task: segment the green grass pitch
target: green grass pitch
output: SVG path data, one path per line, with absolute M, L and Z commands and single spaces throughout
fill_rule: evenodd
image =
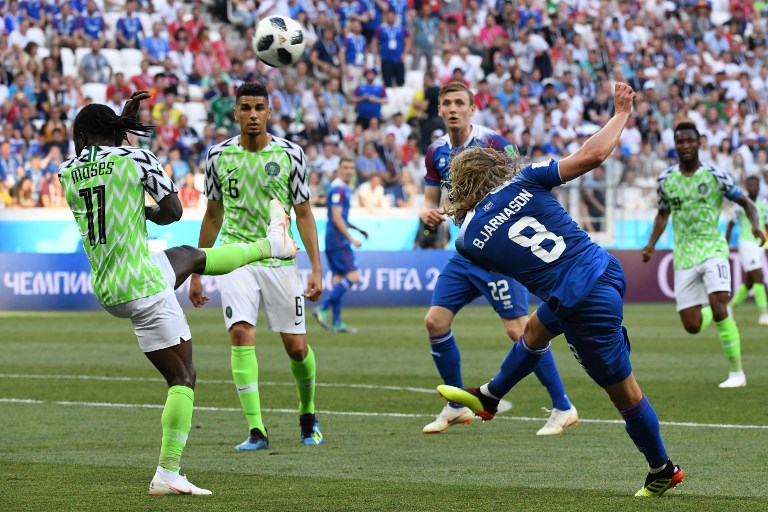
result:
M 193 425 L 181 467 L 194 483 L 215 491 L 212 497 L 148 498 L 147 488 L 157 462 L 161 432 L 160 414 L 167 387 L 138 349 L 129 323 L 103 313 L 0 313 L 0 511 L 151 511 L 155 510 L 214 511 L 502 511 L 630 511 L 634 510 L 703 511 L 768 510 L 768 408 L 768 331 L 756 325 L 757 311 L 750 305 L 736 311 L 749 387 L 730 391 L 716 388 L 728 373 L 714 327 L 698 337 L 685 334 L 672 305 L 627 305 L 625 322 L 630 332 L 635 375 L 663 421 L 662 431 L 670 456 L 686 470 L 686 483 L 652 503 L 632 496 L 646 476 L 645 460 L 634 448 L 609 400 L 577 364 L 561 338 L 552 345 L 568 393 L 584 421 L 561 437 L 539 438 L 534 434 L 545 422 L 549 397 L 533 376 L 526 379 L 508 395 L 514 407 L 491 422 L 453 427 L 445 434 L 426 436 L 420 430 L 444 405 L 433 389 L 440 382 L 429 353 L 422 320 L 426 308 L 346 309 L 345 321 L 361 329 L 357 335 L 332 335 L 321 330 L 310 316 L 308 338 L 318 358 L 317 410 L 327 442 L 318 448 L 299 444 L 297 401 L 288 362 L 277 335 L 258 327 L 257 340 L 263 408 L 272 446 L 269 452 L 237 453 L 232 449 L 248 432 L 231 379 L 228 340 L 218 308 L 189 311 L 198 377 Z M 465 384 L 478 385 L 492 377 L 509 347 L 499 320 L 488 307 L 471 307 L 462 312 L 453 326 L 462 352 Z

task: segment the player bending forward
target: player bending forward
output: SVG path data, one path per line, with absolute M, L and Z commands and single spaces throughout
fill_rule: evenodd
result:
M 282 205 L 276 202 L 271 205 L 271 216 L 266 238 L 249 243 L 199 250 L 189 246 L 175 247 L 153 255 L 148 252 L 146 219 L 162 225 L 178 221 L 182 215 L 182 207 L 175 187 L 151 152 L 134 147 L 120 147 L 127 134 L 148 135 L 153 127 L 140 124 L 135 118 L 140 101 L 151 97 L 144 91 L 137 91 L 131 98 L 121 116 L 117 116 L 108 106 L 96 104 L 87 105 L 77 116 L 73 126 L 76 155 L 61 164 L 58 173 L 69 206 L 76 220 L 92 270 L 91 279 L 94 292 L 101 305 L 113 316 L 131 319 L 141 349 L 166 380 L 169 387 L 161 419 L 163 433 L 158 466 L 149 487 L 149 495 L 211 495 L 211 491 L 195 486 L 179 473 L 180 458 L 191 428 L 196 374 L 192 358 L 191 333 L 173 290 L 182 284 L 193 272 L 214 275 L 227 273 L 243 265 L 271 257 L 294 259 L 297 251 L 294 241 L 287 236 L 286 220 Z M 145 192 L 152 196 L 158 205 L 145 207 Z
M 571 351 L 590 377 L 605 390 L 625 421 L 627 433 L 647 460 L 649 471 L 644 484 L 635 496 L 658 496 L 683 481 L 684 472 L 669 460 L 661 437 L 658 417 L 634 378 L 629 357 L 630 348 L 626 328 L 622 325 L 625 284 L 623 269 L 615 258 L 591 241 L 550 193 L 552 188 L 574 179 L 599 166 L 611 154 L 630 115 L 635 93 L 629 85 L 618 83 L 615 89 L 615 113 L 611 120 L 578 150 L 559 162 L 552 160 L 520 168 L 519 159 L 480 147 L 466 150 L 453 159 L 451 174 L 455 200 L 447 210 L 462 227 L 455 245 L 460 254 L 482 267 L 513 277 L 543 301 L 527 323 L 524 333 L 512 347 L 494 378 L 479 388 L 461 389 L 445 385 L 438 386 L 439 393 L 447 399 L 467 406 L 483 419 L 493 419 L 500 399 L 518 382 L 533 371 L 550 347 L 550 340 L 563 333 Z

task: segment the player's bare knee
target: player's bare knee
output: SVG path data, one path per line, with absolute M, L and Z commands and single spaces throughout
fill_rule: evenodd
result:
M 185 256 L 191 263 L 195 269 L 204 269 L 206 261 L 206 256 L 204 252 L 197 248 L 189 245 L 183 245 L 179 247 L 184 250 Z
M 424 322 L 426 328 L 430 336 L 435 336 L 446 333 L 450 329 L 451 325 L 450 322 L 445 320 L 441 316 L 430 311 L 425 317 Z
M 254 339 L 255 339 L 253 327 L 249 324 L 245 322 L 237 322 L 230 327 L 230 332 L 231 344 L 234 346 L 247 346 L 254 345 Z
M 701 324 L 702 320 L 694 321 L 683 319 L 683 326 L 686 331 L 690 334 L 697 334 L 701 329 Z

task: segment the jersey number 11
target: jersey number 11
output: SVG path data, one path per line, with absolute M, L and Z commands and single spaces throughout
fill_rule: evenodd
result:
M 105 186 L 101 185 L 90 188 L 85 188 L 80 190 L 79 195 L 85 199 L 86 216 L 88 225 L 88 235 L 91 246 L 99 244 L 106 244 L 106 232 L 105 219 L 106 199 Z M 98 210 L 96 213 L 98 216 L 98 238 L 97 240 L 94 223 L 94 196 L 96 196 L 98 203 Z

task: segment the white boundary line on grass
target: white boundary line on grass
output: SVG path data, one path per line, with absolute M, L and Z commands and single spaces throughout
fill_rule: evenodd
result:
M 0 403 L 19 404 L 77 406 L 134 409 L 162 409 L 165 405 L 157 404 L 136 404 L 72 401 L 51 401 L 15 398 L 0 398 Z M 415 418 L 433 417 L 432 415 L 405 413 L 373 412 L 339 411 L 317 410 L 319 414 L 339 416 L 372 417 Z M 745 430 L 768 430 L 768 425 L 711 424 L 688 422 L 660 422 L 660 425 L 699 428 L 715 428 Z M 242 412 L 241 408 L 195 406 L 195 411 L 224 412 Z M 509 421 L 530 421 L 541 422 L 544 418 L 534 417 L 497 416 L 497 419 Z M 579 420 L 585 423 L 608 424 L 624 424 L 624 420 L 584 419 Z M 274 409 L 264 408 L 264 412 L 296 414 L 296 409 Z
M 88 375 L 53 375 L 31 374 L 12 374 L 0 373 L 0 379 L 64 380 L 122 381 L 127 382 L 165 382 L 163 378 L 147 377 L 96 376 Z M 316 383 L 317 387 L 333 387 L 359 389 L 376 389 L 394 391 L 406 391 L 422 393 L 436 393 L 435 389 L 403 386 L 360 384 Z M 197 384 L 207 384 L 234 385 L 232 380 L 202 379 L 197 379 Z M 266 381 L 258 383 L 259 385 L 274 386 L 295 386 L 294 382 L 277 382 Z

